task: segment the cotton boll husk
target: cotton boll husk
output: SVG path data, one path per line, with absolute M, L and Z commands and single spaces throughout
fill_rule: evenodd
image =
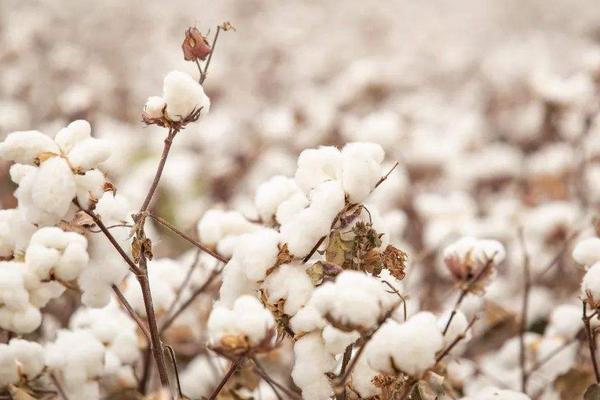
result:
M 92 200 L 97 201 L 104 195 L 104 185 L 106 180 L 103 173 L 98 170 L 90 170 L 82 175 L 75 175 L 76 190 L 78 203 L 84 208 L 88 208 L 92 205 Z
M 292 377 L 295 383 L 302 391 L 302 396 L 305 399 L 318 400 L 327 400 L 334 394 L 325 372 L 331 371 L 335 366 L 335 359 L 325 350 L 323 342 L 319 333 L 315 332 L 306 335 L 297 340 L 294 346 L 295 363 L 292 372 Z
M 338 149 L 332 146 L 322 146 L 316 149 L 307 149 L 303 151 L 298 158 L 298 168 L 295 174 L 295 181 L 299 188 L 307 194 L 314 188 L 323 182 L 330 180 L 336 180 L 341 179 L 342 173 L 342 154 Z
M 264 280 L 267 270 L 275 265 L 279 251 L 278 243 L 280 239 L 278 231 L 267 229 L 262 229 L 255 232 L 247 234 L 241 236 L 233 252 L 233 258 L 238 260 L 244 272 L 249 280 L 258 282 Z
M 570 304 L 563 304 L 556 307 L 551 313 L 545 333 L 548 336 L 558 336 L 567 339 L 575 337 L 581 328 L 580 324 L 581 320 L 581 307 Z
M 582 281 L 581 288 L 583 296 L 591 295 L 595 301 L 600 301 L 600 262 L 597 262 L 590 267 L 584 276 Z
M 84 120 L 77 120 L 72 122 L 66 127 L 61 129 L 57 134 L 54 139 L 64 154 L 68 154 L 73 148 L 77 144 L 91 137 L 91 127 L 88 121 Z
M 355 342 L 360 336 L 359 332 L 354 331 L 350 332 L 345 332 L 328 325 L 323 330 L 322 335 L 325 349 L 332 355 L 343 353 L 346 347 L 351 344 Z
M 575 261 L 580 264 L 585 266 L 589 266 L 599 261 L 600 261 L 600 238 L 596 237 L 591 237 L 579 241 L 576 245 L 572 252 L 572 256 Z
M 266 223 L 270 223 L 277 212 L 278 209 L 282 202 L 283 202 L 299 191 L 294 179 L 278 175 L 273 177 L 259 186 L 256 191 L 255 200 L 255 204 L 260 218 Z
M 222 358 L 216 357 L 210 359 L 204 355 L 197 356 L 189 363 L 181 374 L 181 384 L 183 392 L 191 398 L 200 398 L 209 396 L 219 381 L 226 366 Z
M 94 168 L 109 158 L 111 154 L 110 144 L 106 141 L 100 139 L 88 138 L 76 144 L 68 154 L 68 158 L 71 165 L 75 168 L 84 171 Z
M 394 373 L 394 367 L 414 377 L 434 364 L 436 354 L 443 346 L 443 337 L 437 325 L 437 320 L 433 314 L 426 312 L 419 312 L 401 324 L 394 321 L 387 321 L 374 336 L 366 356 L 370 366 L 376 370 L 387 373 Z
M 201 109 L 201 115 L 205 115 L 209 112 L 210 104 L 210 100 L 205 94 L 202 86 L 188 74 L 178 71 L 170 71 L 164 79 L 163 90 L 163 97 L 167 104 L 166 113 L 170 119 L 176 121 L 184 119 L 193 112 Z
M 147 100 L 144 106 L 144 112 L 148 117 L 153 119 L 162 118 L 163 114 L 163 109 L 165 108 L 166 102 L 164 98 L 159 96 L 150 96 Z
M 300 308 L 307 303 L 314 289 L 313 285 L 303 266 L 299 264 L 284 264 L 279 267 L 265 279 L 263 286 L 266 291 L 268 301 L 273 304 L 280 300 L 284 300 L 283 312 L 291 317 L 296 314 Z
M 50 153 L 59 154 L 59 149 L 55 142 L 49 137 L 38 131 L 19 131 L 8 134 L 4 141 L 0 143 L 0 158 L 7 161 L 12 161 L 24 164 L 33 164 L 36 158 L 42 153 Z

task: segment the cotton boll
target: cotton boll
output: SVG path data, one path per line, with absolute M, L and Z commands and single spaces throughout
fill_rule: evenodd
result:
M 18 333 L 30 333 L 37 329 L 40 325 L 42 321 L 41 311 L 37 308 L 32 306 L 29 306 L 23 310 L 16 312 L 12 315 L 12 323 L 11 327 L 5 329 L 14 331 Z
M 369 365 L 374 369 L 386 373 L 394 373 L 394 369 L 399 369 L 412 376 L 416 376 L 434 364 L 436 354 L 443 346 L 443 337 L 437 325 L 436 319 L 431 313 L 421 312 L 414 315 L 402 324 L 392 321 L 386 322 L 373 337 L 366 354 Z
M 340 151 L 336 148 L 332 146 L 322 146 L 316 149 L 309 149 L 302 151 L 298 159 L 298 168 L 295 174 L 295 181 L 302 191 L 307 194 L 314 188 L 323 182 L 330 180 L 336 180 L 341 179 L 342 173 L 342 156 Z
M 330 354 L 334 355 L 343 353 L 347 346 L 353 343 L 360 337 L 359 333 L 355 331 L 351 332 L 345 332 L 328 325 L 323 330 L 322 336 L 325 348 Z
M 564 304 L 556 307 L 552 312 L 550 316 L 548 325 L 545 332 L 545 335 L 550 336 L 558 336 L 566 339 L 574 337 L 578 333 L 581 328 L 580 324 L 581 320 L 581 307 L 569 304 Z
M 71 165 L 75 168 L 84 171 L 94 168 L 109 158 L 111 154 L 110 143 L 100 139 L 90 138 L 76 144 L 68 154 L 68 158 Z
M 9 347 L 19 365 L 19 370 L 21 374 L 26 376 L 28 379 L 32 379 L 40 374 L 44 368 L 44 360 L 43 347 L 38 343 L 20 339 L 11 339 L 9 343 Z
M 376 143 L 389 150 L 393 148 L 402 132 L 403 127 L 399 116 L 397 113 L 389 111 L 379 111 L 368 115 L 360 121 L 348 121 L 344 124 L 344 128 L 342 132 L 349 140 L 363 140 Z
M 275 176 L 263 183 L 257 188 L 255 199 L 255 204 L 259 215 L 262 220 L 267 223 L 271 222 L 282 202 L 283 202 L 300 191 L 293 179 L 281 176 Z
M 257 282 L 249 280 L 246 275 L 240 262 L 236 260 L 231 260 L 225 265 L 222 277 L 223 275 L 223 280 L 219 294 L 220 302 L 228 307 L 232 308 L 236 299 L 243 295 L 255 295 L 258 286 Z
M 91 127 L 88 121 L 84 120 L 77 120 L 72 122 L 66 127 L 61 129 L 57 134 L 54 140 L 62 150 L 63 154 L 68 154 L 73 148 L 77 144 L 91 137 Z
M 35 230 L 35 226 L 27 221 L 22 209 L 9 209 L 5 210 L 0 210 L 0 257 L 11 258 L 13 255 L 22 253 L 27 245 L 31 236 Z
M 370 193 L 374 189 L 375 185 L 381 177 L 381 163 L 384 157 L 383 149 L 378 145 L 371 143 L 350 143 L 343 148 L 342 153 L 342 176 L 342 182 L 344 190 L 348 195 L 351 202 L 362 202 Z
M 370 398 L 379 394 L 381 390 L 372 384 L 373 380 L 379 373 L 370 367 L 365 356 L 360 356 L 352 372 L 351 377 L 352 388 L 355 389 L 362 398 Z M 365 345 L 369 347 L 369 344 Z
M 0 388 L 13 384 L 16 384 L 19 380 L 17 365 L 17 361 L 15 357 L 14 353 L 8 345 L 0 342 Z
M 143 110 L 147 117 L 153 119 L 163 118 L 163 110 L 165 109 L 166 103 L 165 98 L 158 96 L 152 96 L 147 99 Z
M 12 165 L 9 170 L 10 177 L 13 182 L 19 185 L 24 178 L 29 175 L 33 173 L 34 175 L 38 168 L 32 165 L 20 164 L 17 163 Z
M 95 211 L 102 219 L 105 224 L 115 224 L 127 222 L 130 218 L 131 211 L 132 209 L 127 199 L 122 195 L 111 192 L 105 192 L 99 199 L 98 203 L 96 204 Z
M 302 210 L 309 206 L 309 201 L 306 197 L 304 193 L 301 192 L 294 194 L 280 203 L 277 209 L 275 217 L 276 221 L 281 225 L 282 225 L 288 222 L 298 213 Z
M 454 342 L 458 337 L 464 333 L 467 328 L 469 323 L 466 317 L 461 311 L 457 311 L 454 315 L 450 324 L 444 336 L 444 345 L 446 346 Z M 438 327 L 442 333 L 447 325 L 451 315 L 451 311 L 446 311 L 438 320 Z M 464 340 L 467 341 L 470 339 L 470 334 L 467 334 Z
M 36 175 L 31 188 L 31 197 L 33 205 L 44 212 L 48 214 L 48 219 L 36 222 L 43 223 L 51 223 L 58 222 L 61 218 L 65 217 L 71 206 L 71 201 L 76 195 L 76 186 L 73 174 L 66 160 L 59 157 L 52 157 L 41 164 Z
M 292 375 L 294 382 L 302 391 L 302 396 L 305 399 L 318 400 L 328 400 L 333 394 L 333 390 L 325 373 L 331 371 L 335 366 L 335 359 L 325 350 L 324 345 L 319 333 L 315 332 L 301 337 L 294 345 L 294 350 L 295 360 Z
M 181 373 L 181 384 L 183 393 L 190 398 L 201 398 L 209 396 L 218 383 L 223 371 L 226 366 L 222 359 L 218 357 L 210 358 L 204 355 L 199 355 L 194 358 Z
M 250 222 L 240 213 L 233 211 L 224 211 L 216 209 L 211 209 L 204 214 L 198 225 L 198 232 L 201 240 L 205 245 L 214 246 L 221 240 L 228 236 L 238 236 L 242 234 L 251 232 L 259 228 Z
M 193 112 L 201 109 L 201 115 L 206 115 L 210 107 L 210 100 L 205 94 L 202 86 L 188 74 L 178 71 L 170 71 L 164 79 L 163 90 L 163 97 L 167 104 L 166 113 L 169 118 L 174 121 L 179 121 L 185 119 Z
M 19 131 L 8 134 L 5 139 L 0 145 L 0 158 L 7 161 L 12 161 L 24 164 L 33 164 L 36 158 L 43 153 L 50 153 L 59 154 L 59 149 L 55 142 L 49 137 L 38 131 Z
M 80 206 L 87 209 L 95 202 L 103 196 L 104 192 L 104 185 L 106 180 L 103 173 L 98 170 L 90 170 L 82 175 L 74 175 L 76 186 L 77 200 Z
M 307 303 L 314 289 L 313 285 L 303 266 L 294 264 L 286 264 L 280 266 L 265 279 L 263 286 L 266 292 L 269 303 L 274 304 L 280 300 L 284 300 L 283 312 L 291 317 L 296 314 L 300 308 Z
M 319 329 L 323 328 L 327 325 L 327 321 L 323 318 L 319 310 L 313 305 L 309 303 L 308 305 L 302 308 L 291 318 L 290 322 L 290 326 L 296 334 L 310 332 Z
M 585 266 L 589 266 L 599 261 L 600 261 L 600 238 L 596 237 L 591 237 L 579 241 L 573 250 L 572 255 L 573 259 L 578 263 Z
M 297 257 L 302 257 L 308 254 L 318 241 L 329 232 L 332 220 L 320 210 L 310 207 L 301 211 L 280 227 L 281 241 L 287 244 L 289 252 Z
M 249 280 L 258 282 L 263 280 L 266 276 L 267 271 L 275 265 L 279 251 L 278 245 L 280 240 L 279 233 L 274 230 L 268 229 L 261 229 L 261 230 L 241 236 L 238 243 L 233 252 L 233 258 L 237 260 L 241 265 L 244 272 Z
M 591 296 L 593 300 L 597 302 L 600 301 L 600 262 L 599 262 L 592 265 L 588 270 L 584 276 L 582 282 L 581 286 L 582 292 L 584 296 Z

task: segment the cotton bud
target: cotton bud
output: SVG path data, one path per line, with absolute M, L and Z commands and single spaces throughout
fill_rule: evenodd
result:
M 211 52 L 211 48 L 207 40 L 200 32 L 196 27 L 191 27 L 186 30 L 185 34 L 185 38 L 182 44 L 182 48 L 185 61 L 195 61 L 199 60 L 204 61 Z
M 208 320 L 208 328 L 211 341 L 218 347 L 228 352 L 235 353 L 244 352 L 252 348 L 257 349 L 265 349 L 270 348 L 270 342 L 274 334 L 274 328 L 275 322 L 273 317 L 270 312 L 265 309 L 256 297 L 246 295 L 238 298 L 235 302 L 232 309 L 219 305 L 214 308 Z
M 587 267 L 599 261 L 600 261 L 600 238 L 596 237 L 591 237 L 586 239 L 579 241 L 573 250 L 572 255 L 573 259 L 578 263 Z
M 166 114 L 169 119 L 173 121 L 185 121 L 186 119 L 193 118 L 193 114 L 197 112 L 201 115 L 206 115 L 210 107 L 210 101 L 204 92 L 202 86 L 189 75 L 185 73 L 177 71 L 172 71 L 164 78 L 163 95 L 166 105 Z
M 59 154 L 60 150 L 54 141 L 49 137 L 38 131 L 22 131 L 10 133 L 0 145 L 0 158 L 7 161 L 12 161 L 24 164 L 33 164 L 39 156 L 46 153 Z

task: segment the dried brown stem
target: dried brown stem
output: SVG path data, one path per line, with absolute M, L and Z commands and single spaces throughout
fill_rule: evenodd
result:
M 208 68 L 209 68 L 215 49 L 219 35 L 220 32 L 222 28 L 220 25 L 217 28 L 211 47 L 211 51 L 208 57 L 205 67 L 203 71 L 201 69 L 201 73 L 199 81 L 200 84 L 203 84 L 207 77 Z
M 592 330 L 590 320 L 594 314 L 588 317 L 587 310 L 587 302 L 584 300 L 582 300 L 583 312 L 582 319 L 585 327 L 590 353 L 591 358 L 595 376 L 596 382 L 600 384 L 600 370 L 598 364 L 596 353 L 595 335 Z
M 479 317 L 475 316 L 469 323 L 465 330 L 452 341 L 436 358 L 436 364 L 442 361 L 453 349 L 461 341 L 465 339 L 468 332 L 472 327 Z
M 116 294 L 117 298 L 120 303 L 130 316 L 137 324 L 149 343 L 151 339 L 150 334 L 146 325 L 139 316 L 128 301 L 120 290 L 116 285 L 112 285 L 113 292 Z
M 530 258 L 526 246 L 525 240 L 522 229 L 519 229 L 518 235 L 523 254 L 523 267 L 524 271 L 523 288 L 523 296 L 521 310 L 521 316 L 519 324 L 519 360 L 521 375 L 521 390 L 523 393 L 527 393 L 527 383 L 529 375 L 527 374 L 526 367 L 527 360 L 526 357 L 526 352 L 525 335 L 527 326 L 528 310 L 529 297 L 531 285 L 530 268 Z
M 213 391 L 207 400 L 215 400 L 223 388 L 231 377 L 237 370 L 241 365 L 245 359 L 245 356 L 241 356 L 231 364 L 230 368 Z
M 164 141 L 164 145 L 161 157 L 151 186 L 147 194 L 140 210 L 140 214 L 145 212 L 148 208 L 157 188 L 161 178 L 170 150 L 173 140 L 178 131 L 170 128 L 167 136 Z
M 256 373 L 264 380 L 269 384 L 277 396 L 281 398 L 279 394 L 275 388 L 280 390 L 290 399 L 301 399 L 300 394 L 295 393 L 269 376 L 265 369 L 262 366 L 255 357 L 251 357 L 254 364 Z

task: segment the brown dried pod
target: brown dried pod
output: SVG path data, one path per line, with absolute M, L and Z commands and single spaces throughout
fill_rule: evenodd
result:
M 212 50 L 207 40 L 196 27 L 191 27 L 186 30 L 184 40 L 182 44 L 182 48 L 185 61 L 195 61 L 200 60 L 204 61 L 209 54 L 210 54 Z

